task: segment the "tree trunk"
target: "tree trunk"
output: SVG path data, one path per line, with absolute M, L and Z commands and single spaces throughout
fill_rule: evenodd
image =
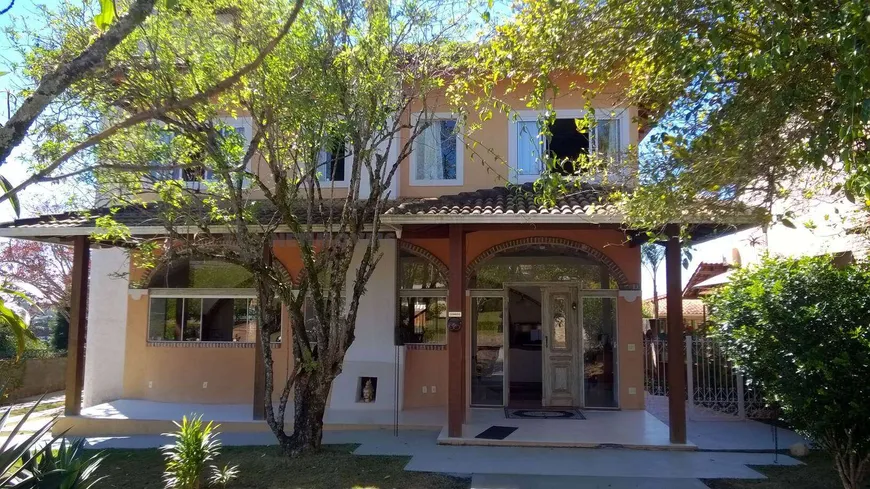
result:
M 659 308 L 657 291 L 657 287 L 656 280 L 657 282 L 657 277 L 655 273 L 653 273 L 653 309 L 654 319 L 659 320 Z
M 322 371 L 319 369 L 309 374 L 300 375 L 296 380 L 294 392 L 294 417 L 293 434 L 282 445 L 283 451 L 288 455 L 293 456 L 320 449 L 322 441 L 323 423 L 329 393 L 331 388 L 332 380 L 324 378 Z
M 860 489 L 863 487 L 862 483 L 866 475 L 866 458 L 863 463 L 857 459 L 860 458 L 854 454 L 850 454 L 834 453 L 834 463 L 844 489 Z

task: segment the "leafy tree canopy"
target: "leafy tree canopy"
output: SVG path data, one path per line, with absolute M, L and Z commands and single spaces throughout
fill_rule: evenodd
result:
M 534 87 L 527 99 L 529 107 L 547 109 L 555 95 L 553 77 L 564 70 L 585 74 L 590 84 L 575 88 L 585 92 L 588 100 L 605 92 L 616 97 L 619 104 L 641 107 L 641 124 L 656 127 L 650 134 L 648 151 L 640 152 L 640 188 L 620 196 L 632 219 L 653 225 L 691 214 L 715 215 L 736 210 L 727 203 L 746 202 L 771 210 L 773 202 L 794 189 L 793 180 L 811 171 L 824 173 L 843 170 L 845 187 L 832 184 L 834 192 L 844 189 L 848 197 L 870 198 L 870 97 L 870 57 L 865 53 L 870 42 L 870 3 L 863 0 L 768 2 L 753 0 L 617 0 L 593 1 L 525 0 L 511 23 L 496 28 L 489 44 L 479 54 L 473 65 L 478 76 L 469 78 L 468 85 L 479 84 L 491 90 L 498 81 Z M 571 183 L 558 178 L 543 182 L 541 195 L 548 198 L 547 187 L 562 190 Z

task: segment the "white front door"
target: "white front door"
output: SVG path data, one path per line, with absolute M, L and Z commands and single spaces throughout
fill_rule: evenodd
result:
M 579 380 L 577 376 L 578 355 L 576 317 L 576 300 L 572 287 L 548 287 L 543 289 L 544 294 L 543 323 L 544 340 L 543 349 L 543 406 L 576 406 L 580 405 L 579 394 Z

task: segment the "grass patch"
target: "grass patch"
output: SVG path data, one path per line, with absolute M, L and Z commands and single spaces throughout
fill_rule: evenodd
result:
M 843 489 L 837 473 L 834 468 L 832 460 L 827 454 L 820 452 L 812 452 L 809 456 L 799 459 L 806 465 L 798 466 L 758 466 L 752 468 L 768 476 L 767 480 L 726 480 L 720 479 L 703 481 L 710 487 L 714 489 Z
M 227 489 L 336 489 L 367 488 L 390 489 L 467 489 L 470 484 L 468 480 L 436 474 L 403 471 L 410 457 L 366 456 L 351 455 L 354 445 L 334 445 L 325 447 L 321 452 L 292 459 L 282 456 L 277 447 L 224 447 L 216 465 L 239 465 L 240 473 L 239 478 L 229 485 Z M 134 488 L 163 489 L 162 475 L 164 466 L 164 458 L 157 449 L 142 450 L 106 450 L 108 457 L 100 466 L 99 475 L 105 475 L 109 478 L 100 484 L 101 488 L 130 489 Z

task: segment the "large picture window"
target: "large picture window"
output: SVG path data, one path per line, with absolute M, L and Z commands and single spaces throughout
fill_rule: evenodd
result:
M 414 254 L 406 250 L 400 250 L 398 259 L 399 275 L 399 285 L 398 338 L 402 344 L 446 344 L 447 300 L 447 282 L 442 271 L 429 259 Z
M 149 327 L 149 341 L 200 341 L 255 342 L 257 325 L 254 298 L 175 297 L 151 297 Z
M 252 276 L 244 267 L 225 262 L 208 260 L 181 259 L 167 264 L 155 271 L 148 284 L 150 295 L 148 341 L 219 342 L 252 343 L 256 340 L 258 311 Z M 274 333 L 270 341 L 280 343 L 280 333 Z

